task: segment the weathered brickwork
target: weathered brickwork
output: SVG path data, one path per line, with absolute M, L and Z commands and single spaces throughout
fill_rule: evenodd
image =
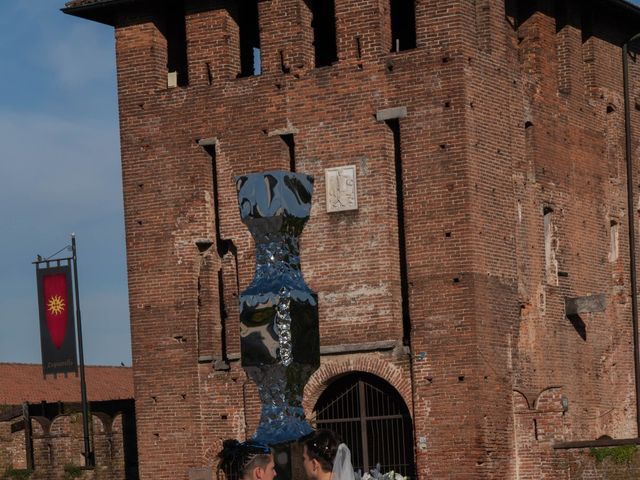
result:
M 640 27 L 640 12 L 608 1 L 416 0 L 416 49 L 391 53 L 390 0 L 336 0 L 337 63 L 315 69 L 310 4 L 302 0 L 259 1 L 261 75 L 240 78 L 238 4 L 229 0 L 185 0 L 189 86 L 167 89 L 167 41 L 160 28 L 162 13 L 149 2 L 125 2 L 103 20 L 115 25 L 125 214 L 140 471 L 141 479 L 187 479 L 189 468 L 213 464 L 223 438 L 251 436 L 259 416 L 257 394 L 239 366 L 238 295 L 251 281 L 254 265 L 252 239 L 239 219 L 233 176 L 257 171 L 295 168 L 316 177 L 311 219 L 301 238 L 302 266 L 307 282 L 319 295 L 322 348 L 333 348 L 307 386 L 305 404 L 308 411 L 332 378 L 354 369 L 380 375 L 400 392 L 413 415 L 419 479 L 540 479 L 601 478 L 588 452 L 553 450 L 562 441 L 636 437 L 626 177 L 625 173 L 621 43 Z M 357 165 L 358 210 L 335 213 L 326 212 L 324 170 L 345 165 Z M 565 299 L 604 294 L 604 308 L 567 318 Z M 411 330 L 409 348 L 404 349 L 402 259 L 406 259 L 406 285 Z M 406 106 L 406 116 L 386 122 L 376 120 L 376 111 Z M 631 60 L 632 98 L 640 97 L 640 66 Z M 633 133 L 640 133 L 640 111 L 632 111 Z M 396 192 L 401 186 L 403 207 L 400 216 Z M 398 152 L 401 164 L 401 185 L 396 181 Z M 397 347 L 377 350 L 380 341 Z M 634 169 L 640 167 L 634 141 Z M 295 142 L 295 160 L 291 155 L 290 135 Z
M 59 480 L 65 477 L 65 469 L 84 466 L 82 414 L 71 414 L 57 416 L 52 422 L 43 417 L 36 417 L 31 419 L 32 432 L 33 468 L 30 478 L 34 480 Z M 93 415 L 92 436 L 92 447 L 96 457 L 96 467 L 83 473 L 82 478 L 113 480 L 123 480 L 136 477 L 125 475 L 125 456 L 123 439 L 122 414 L 112 418 L 103 414 L 100 418 Z M 8 468 L 15 470 L 28 470 L 28 463 L 24 429 L 11 433 L 11 426 L 21 419 L 17 418 L 10 421 L 0 422 L 0 479 Z
M 13 433 L 11 431 L 11 424 L 8 422 L 0 422 L 0 473 L 4 471 L 8 466 L 17 469 L 26 469 L 26 464 L 24 431 Z

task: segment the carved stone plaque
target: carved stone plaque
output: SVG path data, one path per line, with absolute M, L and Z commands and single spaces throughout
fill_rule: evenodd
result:
M 358 209 L 357 200 L 356 175 L 356 169 L 355 165 L 326 169 L 325 172 L 326 194 L 327 212 L 336 212 L 354 210 Z

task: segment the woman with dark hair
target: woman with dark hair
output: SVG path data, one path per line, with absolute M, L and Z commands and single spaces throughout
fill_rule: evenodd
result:
M 236 440 L 225 440 L 223 444 L 223 449 L 218 456 L 220 460 L 218 471 L 222 470 L 225 474 L 227 480 L 273 480 L 276 475 L 274 459 L 270 447 L 252 442 L 245 442 L 241 443 Z
M 327 430 L 317 430 L 302 439 L 303 449 L 303 466 L 308 480 L 354 480 L 354 475 L 350 451 L 346 445 L 340 442 L 339 438 L 334 432 Z

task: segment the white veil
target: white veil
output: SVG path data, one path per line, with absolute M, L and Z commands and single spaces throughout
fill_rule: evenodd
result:
M 338 447 L 335 459 L 333 465 L 331 480 L 354 480 L 355 476 L 351 460 L 351 454 L 349 448 L 342 442 Z

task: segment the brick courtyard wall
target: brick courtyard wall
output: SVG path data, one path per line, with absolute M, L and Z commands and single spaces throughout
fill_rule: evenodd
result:
M 57 416 L 52 422 L 43 418 L 32 418 L 34 468 L 30 478 L 37 480 L 59 480 L 65 477 L 65 467 L 78 467 L 84 465 L 82 453 L 84 449 L 82 419 L 81 413 Z M 82 472 L 81 478 L 100 480 L 125 480 L 125 461 L 122 422 L 122 415 L 117 415 L 113 420 L 107 416 L 93 417 L 92 434 L 92 444 L 96 460 L 96 468 Z M 10 422 L 0 422 L 0 479 L 7 469 L 22 470 L 27 469 L 27 458 L 24 429 L 11 434 L 11 424 L 20 421 L 18 417 Z
M 238 214 L 233 176 L 291 166 L 290 151 L 282 135 L 294 135 L 296 170 L 316 177 L 311 218 L 300 240 L 304 278 L 319 295 L 321 345 L 327 354 L 307 387 L 306 411 L 336 375 L 354 370 L 378 374 L 401 392 L 414 418 L 418 478 L 484 479 L 597 477 L 600 468 L 587 453 L 554 451 L 556 441 L 636 437 L 625 170 L 620 43 L 639 26 L 636 17 L 600 3 L 583 12 L 585 2 L 423 0 L 416 3 L 416 49 L 390 54 L 389 2 L 382 0 L 336 0 L 337 64 L 314 69 L 310 11 L 304 0 L 259 1 L 262 75 L 240 78 L 238 12 L 233 1 L 186 0 L 186 20 L 189 87 L 167 88 L 167 43 L 160 29 L 160 12 L 138 1 L 115 19 L 126 235 L 141 479 L 186 479 L 192 467 L 212 466 L 223 439 L 251 437 L 260 416 L 256 390 L 239 366 L 238 295 L 253 278 L 254 245 Z M 358 210 L 331 214 L 326 211 L 324 169 L 355 164 L 358 183 Z M 604 309 L 567 318 L 566 299 L 604 294 Z M 401 258 L 407 259 L 408 311 L 411 323 L 409 354 L 403 347 Z M 402 186 L 396 183 L 394 132 L 376 113 L 398 123 Z M 640 66 L 631 62 L 633 99 L 639 94 Z M 404 208 L 400 216 L 395 192 L 402 187 Z M 640 118 L 638 109 L 631 112 L 635 135 Z
M 12 464 L 12 458 L 11 451 L 7 444 L 11 442 L 11 428 L 9 422 L 0 422 L 0 471 L 3 471 Z
M 26 458 L 25 445 L 24 430 L 12 433 L 11 426 L 12 422 L 0 422 L 0 474 L 4 472 L 7 468 L 22 469 L 26 469 Z

